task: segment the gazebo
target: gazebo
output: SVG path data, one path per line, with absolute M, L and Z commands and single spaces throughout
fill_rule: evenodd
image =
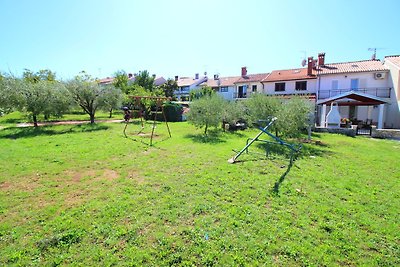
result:
M 322 106 L 320 121 L 322 127 L 326 127 L 326 116 L 327 106 L 334 102 L 339 106 L 379 106 L 378 118 L 377 129 L 382 129 L 383 127 L 384 107 L 388 102 L 382 98 L 367 94 L 355 91 L 349 91 L 329 98 L 318 100 L 317 103 L 318 106 Z M 369 117 L 370 113 L 366 116 Z

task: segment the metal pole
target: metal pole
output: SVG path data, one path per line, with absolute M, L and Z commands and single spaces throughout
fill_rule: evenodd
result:
M 227 161 L 230 163 L 234 163 L 239 156 L 245 151 L 247 150 L 249 146 L 261 136 L 267 129 L 267 128 L 271 126 L 273 122 L 278 118 L 275 117 L 271 119 L 271 120 L 268 124 L 268 125 L 263 128 L 264 129 L 260 131 L 255 138 L 251 139 L 251 141 L 238 153 L 232 158 Z

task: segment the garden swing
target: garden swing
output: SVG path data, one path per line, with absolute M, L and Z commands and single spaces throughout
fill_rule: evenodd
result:
M 164 97 L 142 96 L 131 96 L 130 98 L 134 99 L 133 103 L 128 107 L 123 107 L 125 123 L 124 132 L 125 137 L 127 137 L 126 131 L 129 123 L 130 119 L 135 118 L 140 118 L 141 127 L 140 131 L 136 133 L 138 135 L 143 134 L 145 128 L 144 119 L 145 110 L 144 110 L 142 102 L 143 99 L 148 99 L 155 102 L 155 107 L 150 112 L 149 117 L 153 119 L 152 128 L 150 136 L 150 146 L 153 146 L 153 141 L 154 133 L 156 126 L 157 116 L 161 113 L 167 128 L 169 137 L 171 137 L 170 129 L 165 114 L 163 105 L 169 98 Z
M 249 138 L 247 139 L 245 147 L 241 150 L 239 152 L 235 151 L 237 154 L 228 160 L 229 163 L 233 163 L 237 162 L 237 160 L 244 152 L 249 153 L 249 147 L 255 142 L 262 142 L 266 144 L 265 151 L 265 156 L 268 157 L 270 152 L 270 145 L 280 145 L 285 147 L 289 149 L 290 155 L 290 165 L 291 165 L 302 147 L 301 143 L 300 145 L 290 144 L 277 137 L 277 136 L 268 131 L 268 129 L 274 122 L 278 118 L 274 117 L 267 120 L 259 120 L 257 127 L 260 131 L 254 138 Z M 262 134 L 266 134 L 273 139 L 273 141 L 260 139 L 259 138 Z M 267 124 L 264 128 L 262 124 Z

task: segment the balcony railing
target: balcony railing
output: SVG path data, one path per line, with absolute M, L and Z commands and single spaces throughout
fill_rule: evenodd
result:
M 378 88 L 365 88 L 349 89 L 351 88 L 345 89 L 340 89 L 324 90 L 320 90 L 318 94 L 318 99 L 324 99 L 336 96 L 347 92 L 352 91 L 358 92 L 374 96 L 382 98 L 390 98 L 392 88 L 388 87 L 382 87 Z

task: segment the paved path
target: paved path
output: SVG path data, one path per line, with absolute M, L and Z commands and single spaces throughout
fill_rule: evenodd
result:
M 71 125 L 84 124 L 88 124 L 91 122 L 86 120 L 84 121 L 63 121 L 45 122 L 38 122 L 38 126 L 59 125 Z M 124 122 L 124 120 L 120 119 L 122 120 L 95 120 L 96 123 L 111 123 Z M 33 123 L 21 123 L 17 124 L 17 127 L 32 127 L 33 125 Z

